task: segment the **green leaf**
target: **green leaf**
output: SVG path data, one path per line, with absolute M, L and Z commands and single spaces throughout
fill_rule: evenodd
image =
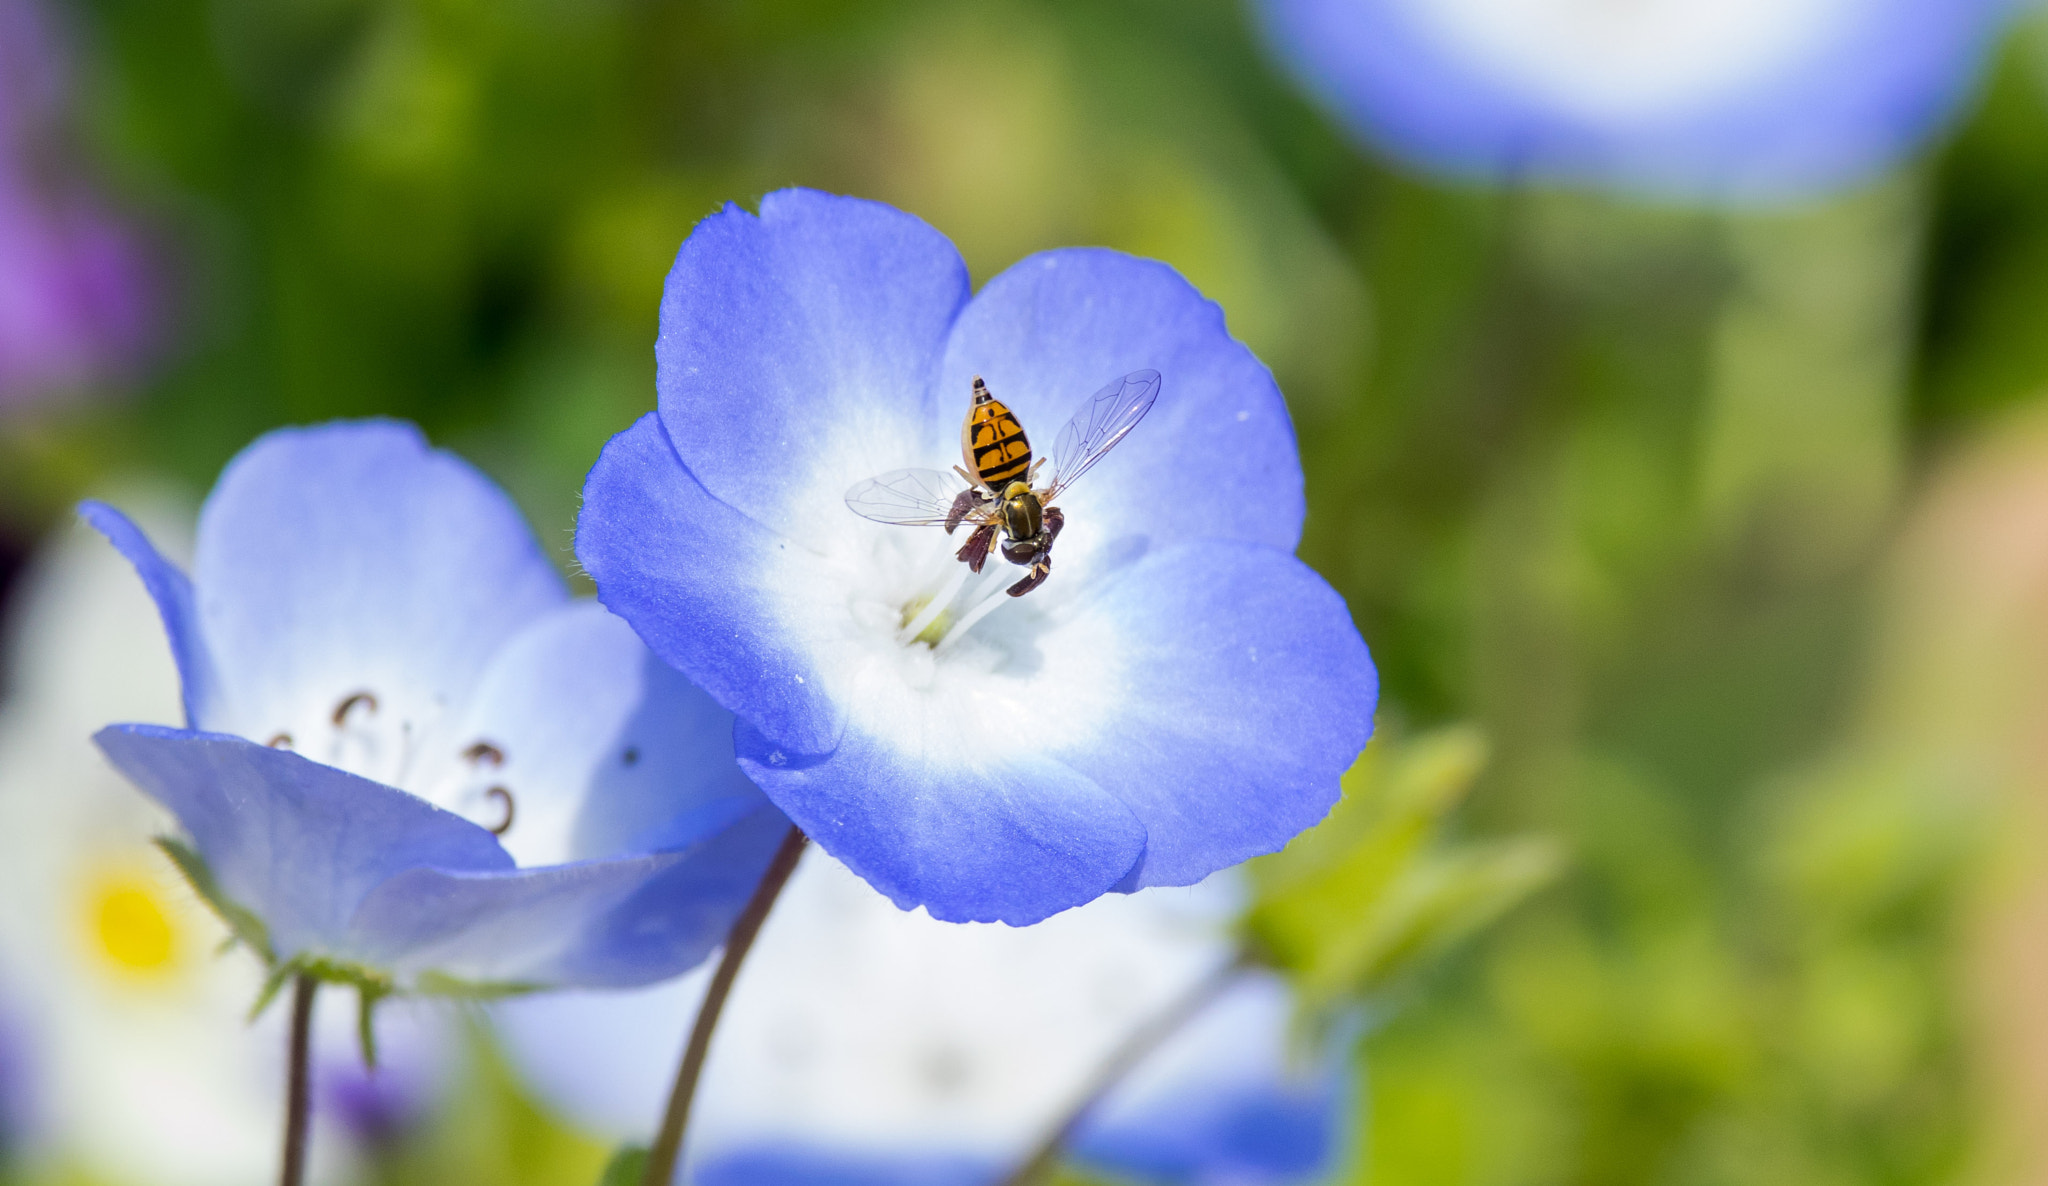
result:
M 646 1147 L 633 1144 L 619 1146 L 607 1164 L 597 1186 L 639 1186 L 645 1175 L 649 1151 Z
M 1443 840 L 1446 819 L 1472 787 L 1486 760 L 1486 739 L 1471 727 L 1450 727 L 1403 742 L 1383 732 L 1344 779 L 1344 797 L 1326 821 L 1277 854 L 1251 863 L 1255 900 L 1243 923 L 1248 943 L 1260 956 L 1294 975 L 1303 993 L 1304 1009 L 1311 1017 L 1328 1013 L 1359 995 L 1375 993 L 1471 937 L 1557 873 L 1563 858 L 1554 843 L 1531 838 L 1458 845 Z

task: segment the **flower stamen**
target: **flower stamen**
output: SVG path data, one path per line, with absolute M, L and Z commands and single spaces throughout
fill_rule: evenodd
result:
M 509 831 L 515 819 L 515 806 L 513 797 L 508 788 L 502 785 L 492 785 L 485 793 L 486 800 L 500 800 L 503 805 L 503 815 L 501 821 L 495 826 L 488 828 L 493 834 L 501 837 Z
M 358 705 L 364 705 L 372 715 L 378 711 L 379 703 L 375 695 L 368 691 L 358 691 L 347 696 L 338 703 L 332 714 L 332 721 L 336 728 L 345 727 L 350 712 Z
M 479 739 L 462 751 L 462 756 L 473 765 L 486 764 L 493 768 L 502 767 L 506 759 L 503 750 L 495 744 Z
M 898 640 L 906 645 L 919 640 L 931 646 L 937 641 L 936 637 L 926 637 L 928 630 L 950 604 L 965 584 L 970 574 L 965 565 L 956 565 L 952 570 L 944 585 L 921 604 L 913 602 L 904 607 L 905 621 L 898 633 Z M 918 607 L 913 614 L 911 608 L 914 604 Z
M 999 580 L 995 588 L 985 595 L 964 614 L 953 621 L 934 647 L 935 652 L 943 652 L 953 645 L 973 626 L 1002 605 L 1013 601 Z

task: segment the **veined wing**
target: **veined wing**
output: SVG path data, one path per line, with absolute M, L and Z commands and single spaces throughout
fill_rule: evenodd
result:
M 847 491 L 844 502 L 858 515 L 880 522 L 903 525 L 944 525 L 957 495 L 968 487 L 957 474 L 932 469 L 911 468 L 892 471 L 861 481 Z
M 1144 370 L 1128 374 L 1104 387 L 1083 404 L 1061 431 L 1051 452 L 1052 476 L 1045 497 L 1049 502 L 1112 449 L 1149 411 L 1159 391 L 1161 382 L 1158 371 Z

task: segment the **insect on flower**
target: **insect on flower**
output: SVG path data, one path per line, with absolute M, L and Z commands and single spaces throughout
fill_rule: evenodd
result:
M 1161 386 L 1158 372 L 1146 369 L 1118 378 L 1091 397 L 1062 428 L 1051 454 L 1051 479 L 1042 486 L 1034 484 L 1047 459 L 1034 460 L 1028 437 L 1010 409 L 995 398 L 978 375 L 973 381 L 973 399 L 961 429 L 962 465 L 949 472 L 920 468 L 895 470 L 857 483 L 844 498 L 855 513 L 879 522 L 910 526 L 942 525 L 950 536 L 964 521 L 976 528 L 956 556 L 979 575 L 1000 533 L 1003 558 L 1030 571 L 1006 591 L 1017 598 L 1040 586 L 1049 577 L 1052 546 L 1064 525 L 1064 516 L 1053 500 L 1122 440 L 1149 411 Z

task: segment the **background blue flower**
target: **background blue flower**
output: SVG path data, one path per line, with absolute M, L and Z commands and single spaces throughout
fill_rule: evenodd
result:
M 871 202 L 790 189 L 767 196 L 758 219 L 732 206 L 698 226 L 668 277 L 658 346 L 660 410 L 612 440 L 588 481 L 577 546 L 604 602 L 737 716 L 740 761 L 771 798 L 825 848 L 906 908 L 923 904 L 939 919 L 1030 923 L 1116 888 L 1185 884 L 1282 843 L 1323 816 L 1371 729 L 1376 673 L 1339 596 L 1292 556 L 1302 522 L 1301 480 L 1288 414 L 1269 372 L 1225 330 L 1222 313 L 1169 267 L 1108 251 L 1060 250 L 1022 260 L 970 299 L 966 269 L 949 241 L 917 219 Z M 1023 599 L 1002 595 L 1018 573 L 1002 562 L 970 581 L 941 530 L 873 524 L 844 507 L 847 487 L 884 470 L 954 463 L 973 376 L 981 375 L 1046 450 L 1067 418 L 1105 382 L 1144 368 L 1164 376 L 1156 407 L 1124 442 L 1060 500 L 1068 516 L 1050 582 Z
M 1953 117 L 1967 95 L 2013 0 L 1675 0 L 1616 9 L 1552 0 L 1260 0 L 1258 8 L 1280 58 L 1353 130 L 1397 156 L 1434 170 L 1491 179 L 1569 181 L 1708 198 L 1770 198 L 1852 183 L 1892 164 Z
M 730 761 L 730 716 L 644 650 L 627 626 L 592 603 L 575 603 L 509 503 L 488 481 L 405 425 L 371 422 L 271 433 L 231 463 L 201 514 L 193 579 L 162 559 L 132 523 L 106 505 L 86 504 L 85 513 L 135 565 L 160 608 L 181 673 L 189 728 L 113 725 L 96 738 L 110 761 L 177 816 L 197 855 L 188 871 L 247 941 L 279 968 L 320 962 L 401 987 L 645 983 L 691 967 L 717 943 L 786 825 Z

